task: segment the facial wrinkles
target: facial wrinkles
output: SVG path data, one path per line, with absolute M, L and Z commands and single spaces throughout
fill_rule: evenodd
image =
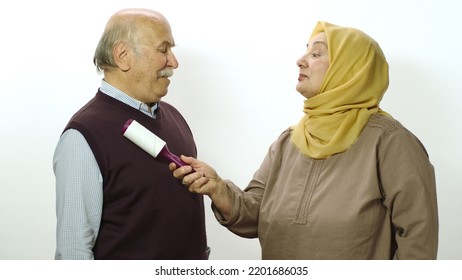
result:
M 174 72 L 174 67 L 170 66 L 168 62 L 168 58 L 170 50 L 173 46 L 173 40 L 169 34 L 169 30 L 164 25 L 156 24 L 145 30 L 143 38 L 149 38 L 156 34 L 153 38 L 153 40 L 148 40 L 144 42 L 144 53 L 148 55 L 152 61 L 153 65 L 156 69 L 157 78 L 167 78 L 172 76 Z

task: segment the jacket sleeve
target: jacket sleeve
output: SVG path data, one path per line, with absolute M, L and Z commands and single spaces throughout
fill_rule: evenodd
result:
M 436 259 L 438 246 L 438 220 L 436 188 L 434 168 L 430 162 L 426 151 L 421 142 L 411 133 L 403 128 L 389 133 L 379 146 L 379 171 L 384 197 L 383 202 L 388 211 L 394 230 L 392 240 L 396 248 L 391 257 L 395 259 Z

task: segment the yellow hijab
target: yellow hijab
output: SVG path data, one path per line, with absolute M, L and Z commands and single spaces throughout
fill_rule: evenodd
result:
M 379 103 L 388 87 L 389 82 L 388 71 L 388 64 L 384 55 L 378 44 L 368 35 L 357 29 L 337 26 L 320 20 L 310 36 L 312 37 L 322 32 L 326 34 L 330 64 L 321 86 L 319 94 L 304 101 L 304 116 L 292 131 L 291 140 L 299 150 L 305 156 L 317 159 L 322 159 L 349 149 L 355 142 L 371 115 L 378 113 L 389 115 L 379 108 Z

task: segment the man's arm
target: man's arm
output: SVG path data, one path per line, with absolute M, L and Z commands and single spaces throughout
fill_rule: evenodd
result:
M 92 249 L 96 240 L 101 220 L 103 199 L 102 184 L 102 177 L 98 165 L 92 152 L 84 137 L 76 130 L 68 129 L 61 137 L 56 148 L 53 160 L 53 167 L 56 179 L 56 200 L 57 228 L 56 235 L 57 241 L 55 259 L 94 259 Z

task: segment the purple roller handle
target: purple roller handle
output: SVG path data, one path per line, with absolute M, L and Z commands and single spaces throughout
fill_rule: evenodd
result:
M 130 125 L 133 121 L 133 119 L 128 119 L 130 120 L 127 120 L 122 129 L 122 134 L 124 134 Z
M 168 148 L 166 144 L 161 150 L 158 155 L 158 156 L 162 156 L 163 158 L 169 160 L 167 161 L 175 163 L 177 168 L 179 167 L 186 166 L 187 164 L 181 160 L 178 156 L 174 154 L 168 149 Z

